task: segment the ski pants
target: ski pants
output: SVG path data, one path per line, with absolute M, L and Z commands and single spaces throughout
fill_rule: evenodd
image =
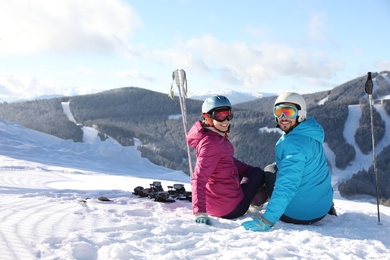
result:
M 244 197 L 238 205 L 231 212 L 221 218 L 229 219 L 233 219 L 242 216 L 247 212 L 254 197 L 260 188 L 264 185 L 265 179 L 264 171 L 260 167 L 255 167 L 248 170 L 245 174 L 240 183 L 242 189 L 244 194 Z

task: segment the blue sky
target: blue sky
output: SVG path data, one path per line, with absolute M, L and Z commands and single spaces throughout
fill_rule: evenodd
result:
M 153 1 L 95 0 L 29 0 L 0 1 L 0 101 L 10 101 L 20 99 L 29 99 L 44 95 L 74 95 L 92 93 L 128 86 L 135 86 L 168 94 L 172 81 L 171 74 L 176 69 L 184 69 L 187 74 L 189 94 L 230 89 L 245 92 L 259 92 L 276 93 L 287 90 L 308 93 L 327 90 L 372 71 L 390 70 L 390 35 L 387 30 L 390 23 L 390 0 L 347 0 L 341 1 L 331 0 L 271 1 L 249 0 L 245 1 L 165 0 Z

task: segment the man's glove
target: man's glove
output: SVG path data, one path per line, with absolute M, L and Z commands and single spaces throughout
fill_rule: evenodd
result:
M 265 220 L 259 219 L 255 219 L 255 220 L 243 222 L 241 225 L 247 230 L 255 231 L 256 232 L 260 232 L 269 230 L 272 226 L 264 221 Z
M 199 214 L 195 214 L 195 219 L 196 217 L 195 222 L 198 223 L 202 223 L 207 225 L 211 225 L 210 219 L 209 218 L 207 214 L 205 213 L 197 213 Z

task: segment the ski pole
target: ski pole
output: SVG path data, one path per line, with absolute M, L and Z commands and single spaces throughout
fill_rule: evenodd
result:
M 373 115 L 372 92 L 373 88 L 373 84 L 371 76 L 371 72 L 368 72 L 367 79 L 365 85 L 365 92 L 368 94 L 369 98 L 370 110 L 371 124 L 372 140 L 373 160 L 373 165 L 376 182 L 376 196 L 377 204 L 378 220 L 378 224 L 381 224 L 380 219 L 379 204 L 378 185 L 378 178 L 376 164 L 375 142 L 374 135 Z
M 171 84 L 170 95 L 169 95 L 173 100 L 174 96 L 174 93 L 173 88 L 175 82 L 177 86 L 179 94 L 179 99 L 182 116 L 183 126 L 185 137 L 187 134 L 187 118 L 186 107 L 185 98 L 187 95 L 187 83 L 186 74 L 184 70 L 182 69 L 178 69 L 172 72 L 173 83 Z M 189 144 L 186 141 L 187 147 L 188 159 L 189 165 L 189 169 L 190 177 L 192 177 L 193 170 Z

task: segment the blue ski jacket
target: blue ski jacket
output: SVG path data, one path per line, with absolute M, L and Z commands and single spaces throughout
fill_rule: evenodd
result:
M 331 174 L 327 162 L 323 147 L 324 137 L 324 131 L 321 125 L 313 118 L 308 118 L 288 133 L 283 135 L 276 144 L 275 151 L 277 170 L 277 178 L 275 184 L 274 190 L 266 208 L 263 218 L 275 224 L 283 214 L 288 217 L 298 220 L 304 221 L 319 218 L 326 215 L 332 206 L 333 200 L 333 189 L 331 185 Z

